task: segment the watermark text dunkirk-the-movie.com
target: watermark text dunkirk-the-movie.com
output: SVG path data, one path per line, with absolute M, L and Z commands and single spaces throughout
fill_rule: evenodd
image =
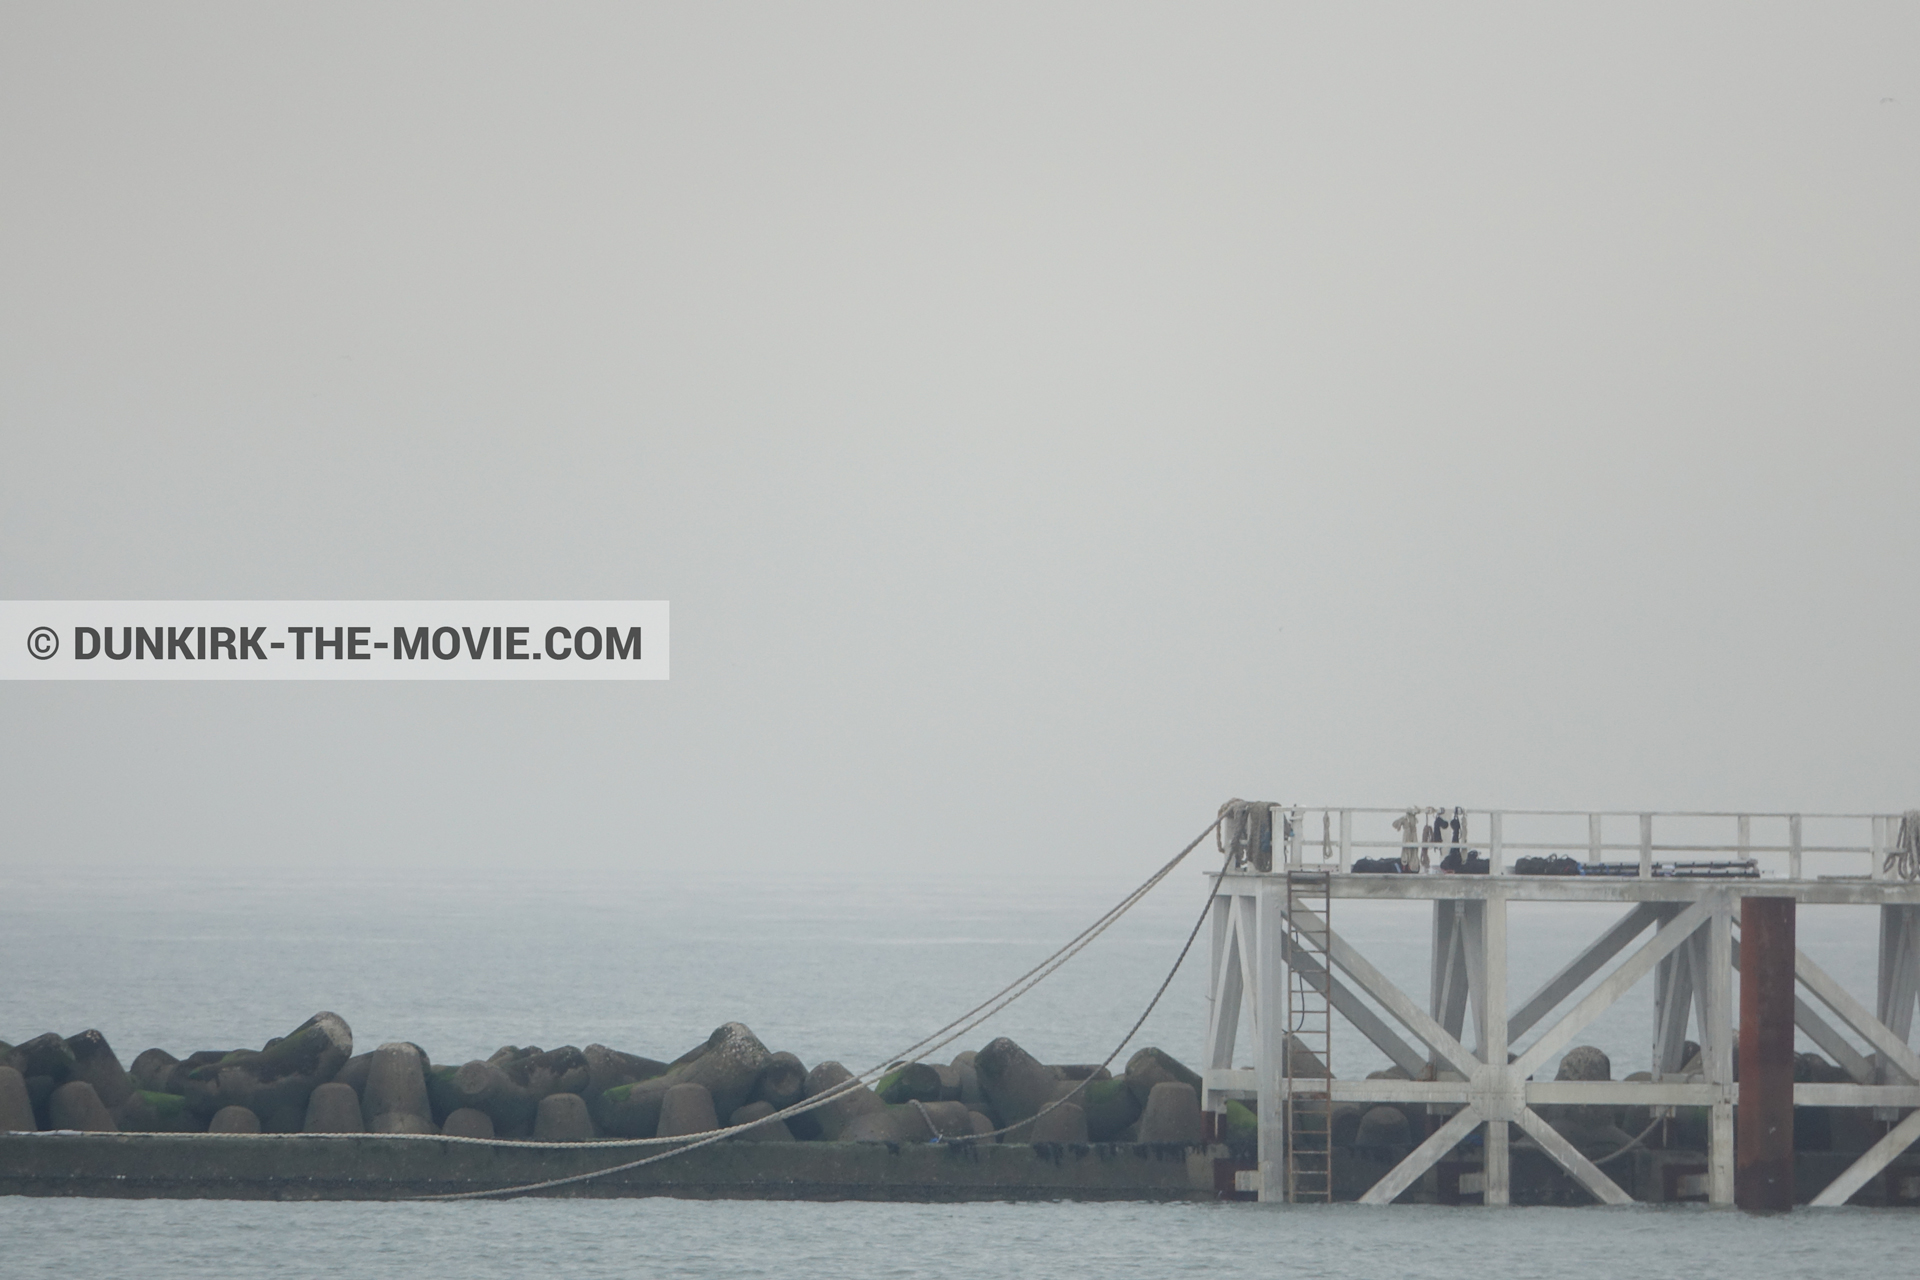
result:
M 0 679 L 47 680 L 135 679 L 406 680 L 666 680 L 669 668 L 668 602 L 658 601 L 0 601 Z

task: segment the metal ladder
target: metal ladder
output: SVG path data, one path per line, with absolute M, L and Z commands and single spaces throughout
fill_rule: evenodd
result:
M 1289 1100 L 1285 1136 L 1286 1200 L 1291 1203 L 1330 1203 L 1332 1199 L 1331 1092 L 1331 1011 L 1326 991 L 1307 978 L 1308 969 L 1330 976 L 1332 969 L 1329 956 L 1330 904 L 1328 872 L 1289 868 L 1286 873 L 1285 929 L 1293 962 L 1286 966 L 1286 1010 L 1283 1071 Z M 1315 1060 L 1326 1075 L 1311 1074 Z M 1295 1076 L 1296 1064 L 1310 1074 Z

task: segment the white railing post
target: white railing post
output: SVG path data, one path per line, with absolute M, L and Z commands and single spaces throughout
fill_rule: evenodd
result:
M 1489 815 L 1489 874 L 1495 876 L 1503 875 L 1503 813 L 1493 810 Z
M 1587 865 L 1598 865 L 1602 860 L 1602 815 L 1591 812 L 1588 816 L 1589 837 Z
M 1883 866 L 1885 860 L 1886 838 L 1883 818 L 1877 815 L 1870 818 L 1870 879 L 1877 881 L 1882 880 L 1884 876 Z
M 1350 865 L 1352 838 L 1352 811 L 1344 809 L 1340 811 L 1340 825 L 1338 867 L 1341 872 L 1347 871 Z
M 1803 842 L 1802 816 L 1798 814 L 1789 815 L 1789 877 L 1795 881 L 1803 878 L 1802 858 Z
M 1640 842 L 1639 879 L 1652 879 L 1653 871 L 1652 846 L 1652 834 L 1653 814 L 1649 813 L 1640 814 Z

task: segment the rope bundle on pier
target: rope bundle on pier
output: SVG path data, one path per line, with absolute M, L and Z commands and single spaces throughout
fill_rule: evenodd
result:
M 1908 880 L 1920 880 L 1920 810 L 1907 810 L 1901 818 L 1896 839 L 1884 862 L 1883 871 L 1893 876 Z

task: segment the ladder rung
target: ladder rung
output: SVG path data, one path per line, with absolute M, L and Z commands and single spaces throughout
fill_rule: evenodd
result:
M 1288 1042 L 1282 1066 L 1288 1081 L 1290 1105 L 1283 1146 L 1287 1200 L 1332 1202 L 1331 1007 L 1325 991 L 1312 983 L 1297 963 L 1288 965 L 1285 1018 Z M 1283 921 L 1291 954 L 1316 960 L 1322 973 L 1331 973 L 1330 873 L 1289 868 L 1286 873 L 1287 898 Z M 1295 1051 L 1306 1050 L 1327 1075 L 1293 1076 Z

